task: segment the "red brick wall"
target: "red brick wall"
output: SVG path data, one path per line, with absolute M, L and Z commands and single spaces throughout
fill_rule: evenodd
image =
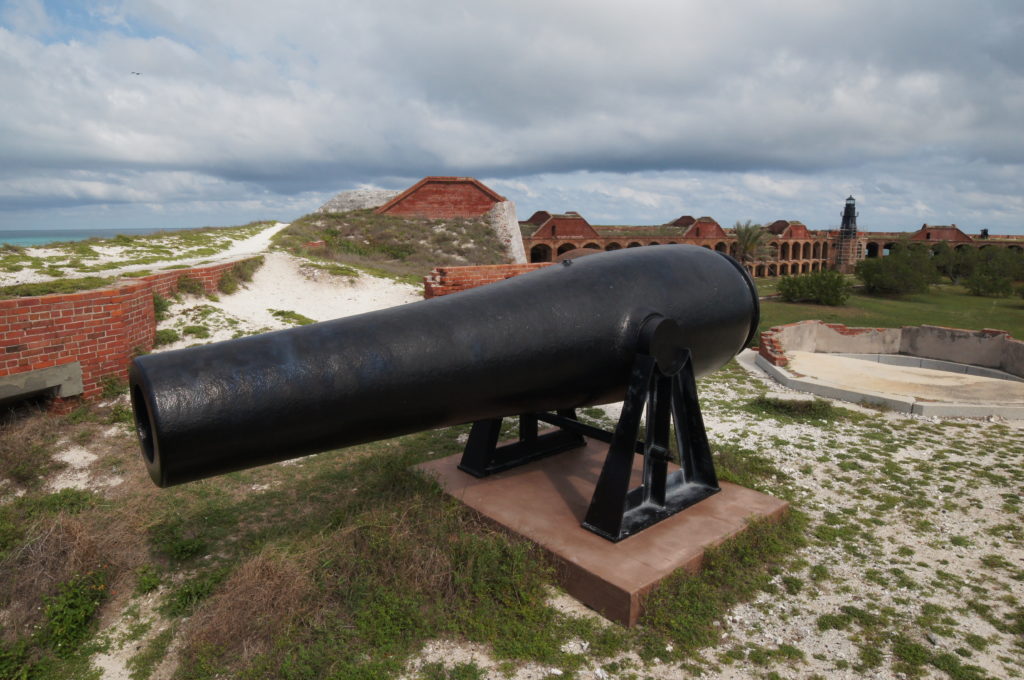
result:
M 554 264 L 555 263 L 532 263 L 530 264 L 514 264 L 450 267 L 440 267 L 433 269 L 429 275 L 424 278 L 424 297 L 428 299 L 453 293 L 509 278 Z
M 490 211 L 497 201 L 470 181 L 428 182 L 403 199 L 382 212 L 393 215 L 419 216 L 434 219 L 443 219 L 457 217 L 479 217 Z
M 599 239 L 600 235 L 585 219 L 569 217 L 553 217 L 545 223 L 530 237 L 536 239 L 545 239 L 590 238 Z
M 237 263 L 231 262 L 167 271 L 135 279 L 125 279 L 106 288 L 73 293 L 0 300 L 0 377 L 80 361 L 83 375 L 84 398 L 94 398 L 102 392 L 102 378 L 109 375 L 126 380 L 128 363 L 135 352 L 152 350 L 156 325 L 153 301 L 154 292 L 167 297 L 173 294 L 181 277 L 187 276 L 201 281 L 207 293 L 215 291 L 222 274 Z

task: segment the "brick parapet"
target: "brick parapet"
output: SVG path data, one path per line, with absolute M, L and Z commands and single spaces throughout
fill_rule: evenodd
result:
M 454 293 L 492 283 L 552 265 L 554 263 L 532 263 L 528 264 L 514 264 L 444 267 L 434 268 L 428 276 L 424 277 L 424 297 L 428 299 Z
M 111 376 L 120 379 L 127 378 L 127 366 L 132 356 L 152 350 L 156 326 L 153 295 L 169 296 L 175 293 L 180 279 L 186 276 L 200 281 L 205 291 L 211 293 L 216 290 L 223 274 L 235 266 L 235 261 L 166 271 L 137 278 L 121 280 L 109 287 L 77 292 L 0 300 L 0 377 L 76 362 L 82 367 L 83 399 L 96 398 L 102 391 L 104 377 Z

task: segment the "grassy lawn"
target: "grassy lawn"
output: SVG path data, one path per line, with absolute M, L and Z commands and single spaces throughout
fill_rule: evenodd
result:
M 700 575 L 677 573 L 653 592 L 640 626 L 628 629 L 561 606 L 552 567 L 533 546 L 488 525 L 411 468 L 412 464 L 461 451 L 469 426 L 429 431 L 164 489 L 154 488 L 142 466 L 124 386 L 110 384 L 107 400 L 63 415 L 29 412 L 0 424 L 0 677 L 52 680 L 99 678 L 101 661 L 131 679 L 355 680 L 504 680 L 511 677 L 576 679 L 889 677 L 977 680 L 1024 677 L 1024 567 L 1018 558 L 1024 548 L 1024 449 L 1018 429 L 984 421 L 935 421 L 890 414 L 863 414 L 820 401 L 766 398 L 764 384 L 733 363 L 699 382 L 718 477 L 791 501 L 791 514 L 779 525 L 762 524 L 708 552 Z M 88 483 L 54 492 L 52 482 L 68 471 L 88 478 Z M 91 454 L 93 461 L 69 471 L 66 454 L 73 447 Z
M 778 284 L 782 277 L 772 277 L 770 278 L 758 278 L 754 279 L 755 284 L 758 291 L 759 295 L 764 296 L 774 295 L 778 293 Z
M 932 286 L 930 293 L 900 297 L 879 297 L 856 294 L 852 295 L 847 305 L 842 307 L 832 307 L 810 304 L 797 304 L 778 301 L 762 301 L 760 330 L 764 331 L 773 326 L 809 319 L 818 319 L 827 322 L 869 327 L 892 327 L 927 324 L 969 329 L 995 328 L 1008 331 L 1016 338 L 1024 338 L 1024 300 L 1018 297 L 1008 298 L 991 298 L 968 295 L 962 287 L 949 285 Z

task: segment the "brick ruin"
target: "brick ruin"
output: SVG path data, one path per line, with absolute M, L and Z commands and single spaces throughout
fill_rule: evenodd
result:
M 433 219 L 443 219 L 461 217 L 470 218 L 483 216 L 492 210 L 496 204 L 506 202 L 506 198 L 498 194 L 474 178 L 464 177 L 430 176 L 421 180 L 375 210 L 379 214 L 422 217 Z
M 95 398 L 102 393 L 104 381 L 110 379 L 126 380 L 130 358 L 153 349 L 156 327 L 154 295 L 169 296 L 175 293 L 182 278 L 198 280 L 208 294 L 215 292 L 222 276 L 239 263 L 233 261 L 161 272 L 133 279 L 123 279 L 107 287 L 66 294 L 56 294 L 0 300 L 0 399 L 44 391 L 55 392 L 57 406 L 70 397 Z

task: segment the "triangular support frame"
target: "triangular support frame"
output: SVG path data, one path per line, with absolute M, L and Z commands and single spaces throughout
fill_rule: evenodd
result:
M 699 405 L 692 356 L 675 321 L 654 315 L 643 324 L 638 350 L 633 361 L 622 411 L 616 428 L 612 433 L 578 421 L 572 408 L 553 413 L 534 413 L 519 415 L 519 441 L 498 447 L 502 418 L 477 421 L 472 428 L 459 468 L 479 478 L 586 444 L 584 436 L 609 443 L 609 449 L 582 526 L 615 543 L 665 519 L 720 491 Z M 644 456 L 641 485 L 630 488 L 635 454 Z M 538 435 L 538 421 L 557 426 L 555 431 Z M 641 423 L 646 409 L 645 436 L 639 441 Z M 675 423 L 675 451 L 672 447 L 671 424 Z M 679 466 L 670 473 L 669 463 Z

